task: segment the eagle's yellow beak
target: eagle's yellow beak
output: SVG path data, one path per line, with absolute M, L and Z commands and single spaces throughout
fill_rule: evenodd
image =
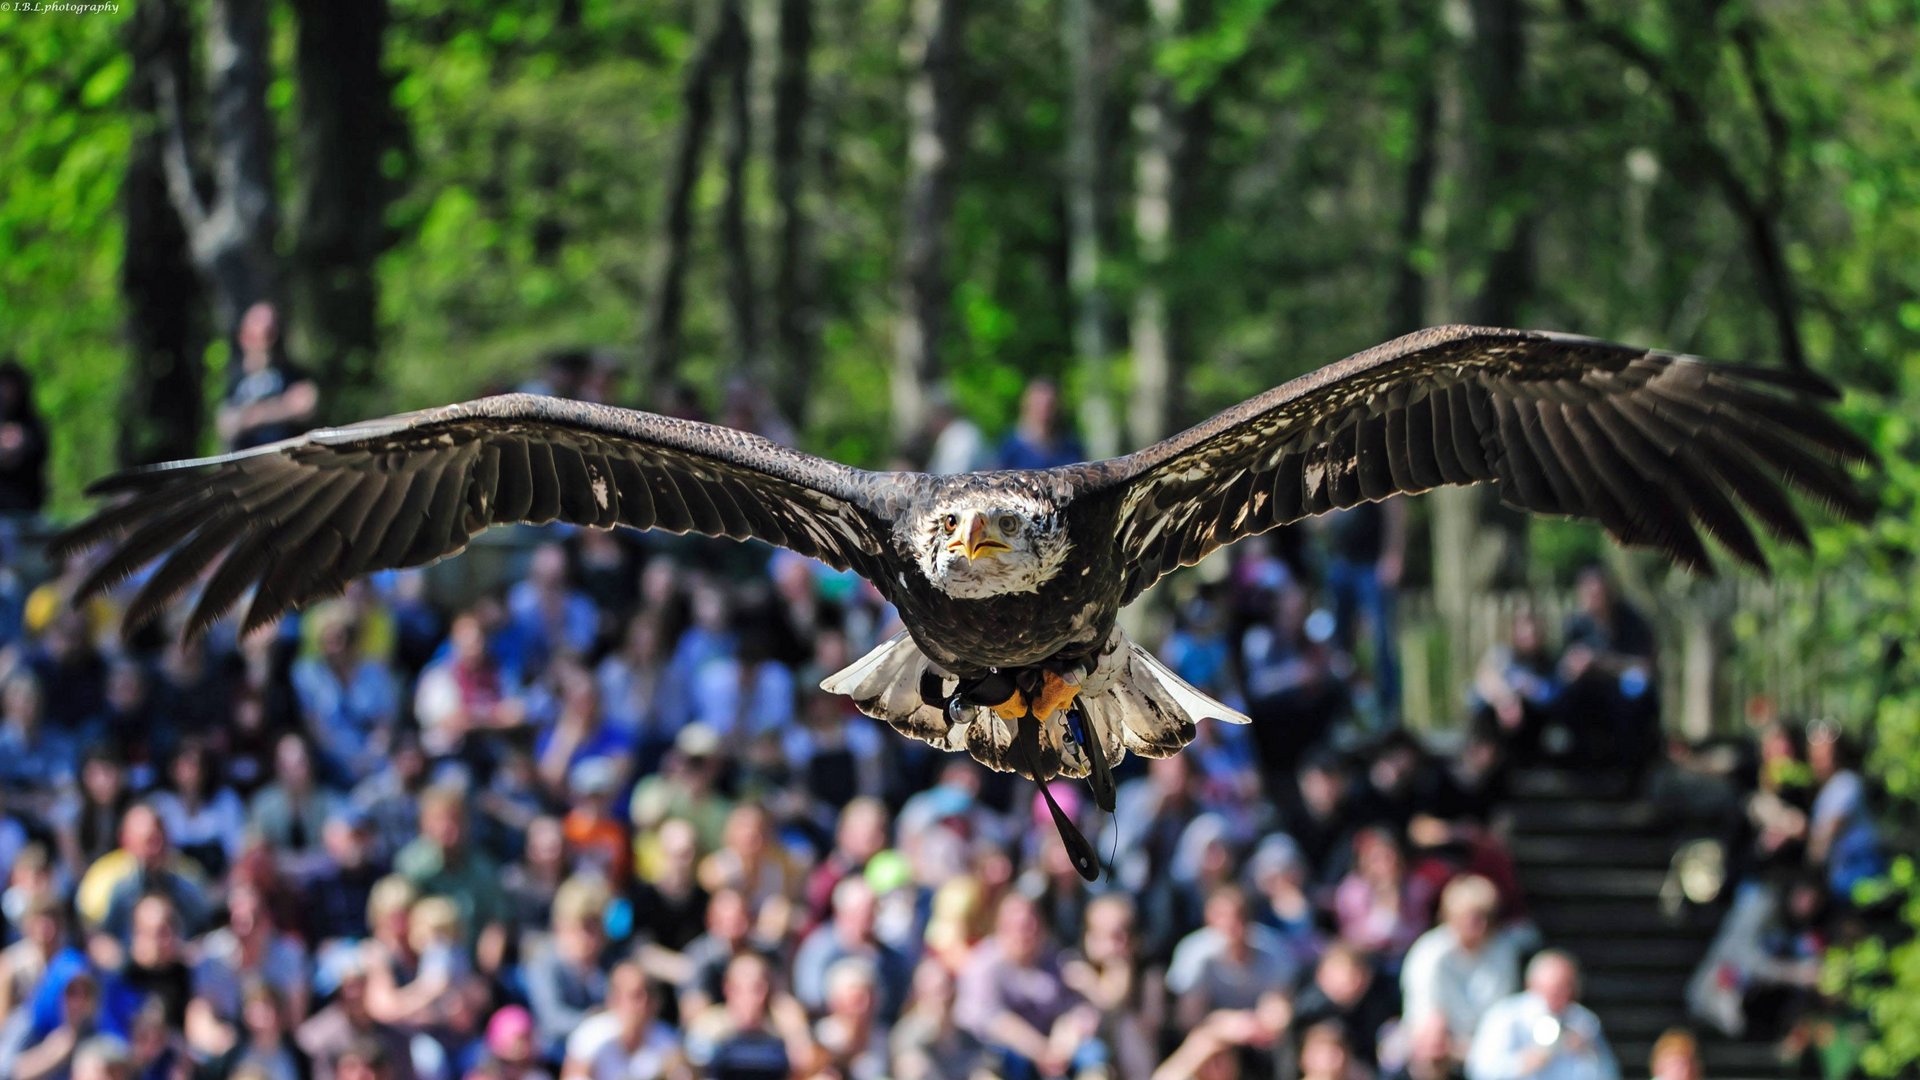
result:
M 965 553 L 970 562 L 982 558 L 996 557 L 1000 552 L 1009 550 L 1009 545 L 989 534 L 989 516 L 975 511 L 967 514 L 963 527 Z

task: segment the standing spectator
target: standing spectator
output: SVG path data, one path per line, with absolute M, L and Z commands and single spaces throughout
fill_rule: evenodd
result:
M 10 355 L 0 362 L 0 517 L 12 523 L 6 526 L 10 533 L 0 543 L 0 551 L 12 556 L 12 532 L 21 520 L 39 514 L 46 500 L 46 465 L 49 454 L 47 433 L 34 399 L 31 376 L 14 356 Z
M 1000 445 L 996 467 L 1004 469 L 1043 469 L 1076 463 L 1085 459 L 1085 451 L 1078 437 L 1060 421 L 1058 387 L 1049 379 L 1036 379 L 1028 384 L 1022 394 L 1016 427 Z
M 1466 1070 L 1470 1080 L 1616 1080 L 1620 1071 L 1596 1016 L 1578 1002 L 1579 968 L 1570 955 L 1553 949 L 1538 953 L 1527 966 L 1525 991 L 1500 1001 L 1486 1013 L 1472 1043 Z
M 959 410 L 948 387 L 940 385 L 930 388 L 925 433 L 926 449 L 919 457 L 928 473 L 940 475 L 967 473 L 990 466 L 992 456 L 981 428 Z
M 1580 572 L 1576 584 L 1578 610 L 1567 619 L 1559 668 L 1565 684 L 1561 708 L 1574 726 L 1571 746 L 1545 748 L 1550 755 L 1590 764 L 1601 764 L 1636 771 L 1650 763 L 1660 750 L 1658 687 L 1653 630 L 1645 618 L 1616 593 L 1605 570 L 1591 565 Z
M 319 403 L 318 387 L 304 370 L 288 362 L 281 353 L 279 316 L 273 304 L 261 301 L 244 311 L 235 337 L 240 355 L 239 369 L 215 418 L 218 431 L 230 450 L 240 450 L 289 438 L 302 432 L 312 422 Z
M 955 1023 L 1001 1054 L 1007 1074 L 1064 1077 L 1075 1064 L 1084 1064 L 1084 1054 L 1102 1049 L 1091 1038 L 1100 1018 L 1064 983 L 1057 953 L 1046 940 L 1039 912 L 1029 898 L 1013 892 L 1000 901 L 993 933 L 976 947 L 958 981 Z
M 1406 500 L 1392 499 L 1381 502 L 1366 502 L 1323 518 L 1329 553 L 1326 576 L 1341 647 L 1350 654 L 1356 650 L 1360 625 L 1364 622 L 1370 646 L 1376 707 L 1381 720 L 1389 725 L 1398 720 L 1400 709 L 1395 610 L 1399 585 L 1404 569 L 1408 532 Z
M 1405 1022 L 1416 1027 L 1431 1013 L 1440 1013 L 1457 1056 L 1463 1057 L 1483 1016 L 1493 1005 L 1518 990 L 1520 951 L 1511 939 L 1494 931 L 1500 896 L 1491 882 L 1479 876 L 1463 876 L 1449 883 L 1441 897 L 1441 924 L 1420 937 L 1408 951 L 1401 975 Z

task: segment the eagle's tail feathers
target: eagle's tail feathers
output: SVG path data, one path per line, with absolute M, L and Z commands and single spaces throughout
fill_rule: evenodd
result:
M 1127 640 L 1124 672 L 1100 693 L 1083 694 L 1079 702 L 1091 725 L 1103 734 L 1103 745 L 1112 746 L 1115 740 L 1106 734 L 1117 727 L 1118 741 L 1127 751 L 1145 757 L 1166 757 L 1176 753 L 1195 738 L 1197 722 L 1202 718 L 1244 724 L 1249 718 L 1190 685 L 1140 645 Z M 1109 753 L 1110 760 L 1119 761 L 1119 755 Z
M 921 692 L 923 679 L 930 676 L 939 680 L 941 699 L 954 692 L 958 682 L 927 659 L 906 631 L 899 632 L 847 667 L 821 681 L 822 690 L 849 697 L 863 713 L 885 721 L 902 734 L 952 752 L 966 748 L 966 726 L 953 725 L 940 707 L 926 703 Z

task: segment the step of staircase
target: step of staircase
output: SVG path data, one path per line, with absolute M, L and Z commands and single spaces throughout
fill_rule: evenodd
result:
M 1720 912 L 1690 909 L 1669 917 L 1659 901 L 1676 841 L 1671 825 L 1658 810 L 1637 798 L 1637 787 L 1622 778 L 1557 770 L 1525 770 L 1512 778 L 1511 847 L 1531 914 L 1547 944 L 1568 950 L 1583 963 L 1583 1001 L 1599 1016 L 1626 1078 L 1646 1078 L 1653 1041 L 1670 1028 L 1692 1029 L 1701 1039 L 1707 1074 L 1719 1080 L 1779 1080 L 1786 1075 L 1771 1044 L 1730 1041 L 1702 1030 L 1686 1013 L 1685 988 L 1717 929 Z

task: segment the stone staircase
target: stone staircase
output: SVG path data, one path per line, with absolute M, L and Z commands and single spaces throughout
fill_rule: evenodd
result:
M 1690 910 L 1676 919 L 1663 913 L 1659 896 L 1676 843 L 1674 830 L 1620 778 L 1551 770 L 1526 770 L 1514 778 L 1512 846 L 1532 914 L 1547 944 L 1571 951 L 1584 966 L 1584 1002 L 1599 1015 L 1626 1077 L 1647 1077 L 1652 1044 L 1668 1027 L 1686 1027 L 1700 1036 L 1707 1075 L 1718 1080 L 1778 1080 L 1786 1076 L 1770 1044 L 1731 1041 L 1690 1021 L 1684 1005 L 1684 987 L 1704 954 L 1717 927 L 1720 910 Z

